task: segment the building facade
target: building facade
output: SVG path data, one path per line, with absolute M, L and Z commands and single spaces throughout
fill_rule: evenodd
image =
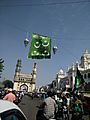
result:
M 90 83 L 90 52 L 89 54 L 88 50 L 84 50 L 86 51 L 82 54 L 80 61 L 80 64 L 77 62 L 70 67 L 69 66 L 67 72 L 66 76 L 62 69 L 56 74 L 56 78 L 55 83 L 56 85 L 54 89 L 56 88 L 60 90 L 65 88 L 67 86 L 73 89 L 74 88 L 76 73 L 76 68 L 78 67 L 79 70 L 85 81 L 85 83 Z
M 32 71 L 32 73 L 28 74 L 22 73 L 21 70 L 21 60 L 19 60 L 21 59 L 17 60 L 16 69 L 15 70 L 14 81 L 14 85 L 13 89 L 17 91 L 21 91 L 32 92 L 36 89 L 36 71 L 37 73 L 36 63 L 34 63 Z

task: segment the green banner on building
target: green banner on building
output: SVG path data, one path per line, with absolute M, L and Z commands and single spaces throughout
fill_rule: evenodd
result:
M 80 86 L 81 85 L 85 82 L 83 78 L 83 77 L 77 67 L 77 73 L 75 79 L 75 88 L 79 88 Z

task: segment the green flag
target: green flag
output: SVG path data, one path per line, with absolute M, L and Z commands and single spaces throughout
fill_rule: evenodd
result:
M 51 39 L 50 38 L 46 36 L 42 36 L 38 34 L 34 33 L 33 32 L 32 37 L 30 47 L 28 55 L 28 58 L 37 59 L 41 59 L 45 58 L 46 60 L 46 58 L 50 59 L 51 57 Z
M 77 67 L 77 73 L 75 79 L 75 88 L 79 88 L 81 84 L 82 85 L 84 82 L 84 81 L 83 77 Z

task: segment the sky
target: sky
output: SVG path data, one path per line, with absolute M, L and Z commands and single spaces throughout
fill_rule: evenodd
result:
M 31 73 L 34 62 L 38 63 L 37 64 L 37 76 L 36 85 L 39 86 L 46 85 L 52 82 L 56 78 L 56 74 L 58 73 L 60 69 L 63 69 L 65 73 L 66 71 L 67 73 L 68 66 L 72 66 L 73 63 L 76 63 L 76 61 L 80 61 L 80 59 L 86 48 L 90 53 L 90 0 L 0 0 L 0 58 L 4 58 L 4 71 L 3 71 L 1 80 L 8 79 L 13 81 L 17 60 L 20 59 L 22 60 L 22 73 Z M 59 47 L 55 55 L 52 53 L 51 59 L 28 59 L 27 57 L 29 50 L 30 45 L 31 37 L 33 33 L 35 33 L 46 36 L 50 37 L 52 42 L 52 47 L 55 46 Z M 27 35 L 27 31 L 29 33 L 28 35 L 29 43 L 27 47 L 25 49 L 24 42 L 24 41 Z

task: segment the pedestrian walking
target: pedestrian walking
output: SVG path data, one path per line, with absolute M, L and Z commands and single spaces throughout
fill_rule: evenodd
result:
M 46 94 L 48 94 L 48 97 L 44 99 L 43 103 L 41 105 L 42 110 L 40 110 L 37 114 L 36 116 L 36 120 L 45 120 L 54 119 L 55 117 L 55 110 L 56 104 L 54 96 L 54 93 L 50 91 Z M 41 112 L 42 111 L 42 114 Z M 40 114 L 39 115 L 39 113 L 40 113 Z
M 56 107 L 55 116 L 56 120 L 60 120 L 63 119 L 63 100 L 61 96 L 61 92 L 59 91 L 57 91 L 57 99 L 55 100 L 56 102 Z
M 14 102 L 16 100 L 16 96 L 13 94 L 13 90 L 10 88 L 9 87 L 8 92 L 4 97 L 3 100 L 7 100 L 11 102 Z
M 73 99 L 72 108 L 72 120 L 82 120 L 83 107 L 82 104 L 81 100 L 79 99 L 78 95 L 74 95 Z

